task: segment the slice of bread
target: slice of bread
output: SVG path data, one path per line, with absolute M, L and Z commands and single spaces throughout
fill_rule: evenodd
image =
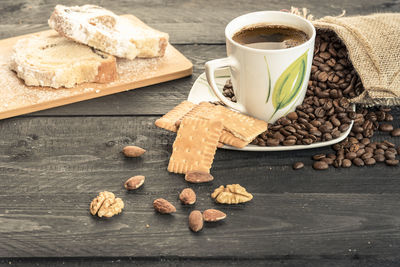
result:
M 136 57 L 145 58 L 163 56 L 168 43 L 168 34 L 153 29 L 146 25 L 134 16 L 117 16 L 112 12 L 99 6 L 91 5 L 75 6 L 69 7 L 61 5 L 57 5 L 48 22 L 50 26 L 60 34 L 73 40 L 90 46 L 118 57 L 133 59 Z
M 47 86 L 55 88 L 64 87 L 70 88 L 77 84 L 88 82 L 107 83 L 115 80 L 117 76 L 116 61 L 115 57 L 96 50 L 87 46 L 74 42 L 55 33 L 47 36 L 35 36 L 20 40 L 15 44 L 13 54 L 11 58 L 11 69 L 17 73 L 17 76 L 24 80 L 26 85 L 31 86 Z

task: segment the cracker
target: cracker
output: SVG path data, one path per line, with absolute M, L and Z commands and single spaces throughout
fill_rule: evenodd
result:
M 197 117 L 205 119 L 211 119 L 220 120 L 223 124 L 226 131 L 221 134 L 220 141 L 225 144 L 240 148 L 244 147 L 261 133 L 267 130 L 268 123 L 231 110 L 220 105 L 214 105 L 208 102 L 202 102 L 187 113 L 184 117 Z
M 214 105 L 208 102 L 201 102 L 201 103 L 192 109 L 187 113 L 186 113 L 184 117 L 194 117 L 206 119 L 210 119 L 221 120 L 221 115 L 220 117 L 219 111 L 216 110 L 216 105 Z
M 231 110 L 222 106 L 218 105 L 219 106 L 215 106 L 216 113 L 220 118 L 225 128 L 235 136 L 247 142 L 250 142 L 256 138 L 260 134 L 266 131 L 268 127 L 268 123 L 264 121 L 260 120 L 254 118 Z
M 175 123 L 180 120 L 183 116 L 195 107 L 198 105 L 192 103 L 188 101 L 184 101 L 182 102 L 160 118 L 156 120 L 155 124 L 156 126 L 170 131 L 177 132 L 177 127 Z
M 217 147 L 219 138 L 221 134 L 223 127 L 222 123 L 219 121 L 188 117 L 182 120 L 173 147 L 172 155 L 171 155 L 168 167 L 168 172 L 181 173 L 185 173 L 192 170 L 208 172 L 209 173 Z
M 184 116 L 185 117 L 196 117 L 206 119 L 210 119 L 221 120 L 221 116 L 220 114 L 216 109 L 216 105 L 212 104 L 208 102 L 202 102 L 197 106 L 195 107 Z M 233 134 L 228 131 L 224 129 L 220 137 L 219 141 L 224 144 L 230 145 L 236 147 L 241 148 L 247 145 L 249 142 L 244 141 L 239 138 L 234 136 Z
M 236 137 L 230 132 L 224 129 L 221 134 L 219 141 L 220 142 L 224 144 L 225 144 L 239 148 L 242 148 L 248 145 L 250 143 L 248 142 L 243 140 L 237 137 Z

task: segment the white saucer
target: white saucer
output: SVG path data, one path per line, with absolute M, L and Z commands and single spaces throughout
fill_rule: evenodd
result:
M 346 138 L 350 132 L 354 122 L 353 120 L 348 130 L 340 135 L 338 138 L 329 141 L 319 142 L 308 145 L 279 146 L 266 146 L 264 147 L 250 144 L 243 148 L 238 148 L 230 146 L 224 145 L 223 148 L 232 150 L 253 151 L 282 151 L 291 150 L 310 149 L 319 147 L 328 146 L 339 142 Z M 205 73 L 202 73 L 196 80 L 191 89 L 188 98 L 189 101 L 197 104 L 203 101 L 220 101 L 211 90 L 206 79 Z M 218 87 L 222 92 L 222 90 L 226 82 L 230 77 L 230 72 L 228 68 L 216 70 L 215 76 Z M 352 109 L 355 109 L 354 105 Z

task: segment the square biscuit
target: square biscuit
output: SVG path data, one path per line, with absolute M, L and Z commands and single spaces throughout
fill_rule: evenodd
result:
M 182 120 L 173 145 L 173 148 L 168 167 L 168 172 L 180 173 L 184 174 L 189 171 L 194 170 L 199 171 L 210 172 L 210 170 L 219 141 L 218 143 L 223 127 L 222 123 L 219 121 L 188 117 Z
M 222 116 L 218 110 L 216 109 L 216 105 L 212 104 L 208 102 L 201 102 L 200 104 L 195 107 L 184 116 L 185 117 L 196 117 L 206 119 L 210 119 L 221 120 L 223 123 L 222 119 Z M 229 145 L 240 148 L 242 148 L 247 145 L 248 145 L 249 142 L 243 140 L 237 137 L 236 137 L 231 133 L 225 129 L 223 129 L 219 142 Z
M 218 105 L 219 106 L 215 106 L 216 112 L 219 116 L 225 128 L 235 136 L 247 142 L 250 142 L 256 138 L 260 134 L 264 132 L 268 129 L 268 123 L 264 121 L 236 112 L 222 106 Z
M 177 129 L 176 122 L 180 120 L 187 113 L 195 107 L 198 105 L 188 101 L 184 101 L 182 102 L 160 118 L 156 120 L 155 124 L 157 127 L 165 129 L 173 132 L 177 132 Z
M 218 110 L 216 109 L 216 105 L 212 104 L 208 102 L 201 102 L 196 106 L 188 112 L 186 113 L 184 117 L 193 117 L 206 119 L 210 120 L 213 119 L 217 120 L 221 120 L 221 117 Z
M 220 142 L 224 144 L 239 148 L 242 148 L 248 145 L 250 143 L 235 136 L 230 132 L 224 129 L 221 134 L 219 141 Z
M 223 131 L 220 141 L 225 144 L 240 148 L 244 147 L 261 133 L 267 130 L 268 123 L 254 118 L 231 110 L 220 105 L 215 105 L 208 102 L 202 102 L 187 113 L 184 117 L 197 117 L 207 119 L 211 119 L 220 120 L 223 124 L 226 131 Z

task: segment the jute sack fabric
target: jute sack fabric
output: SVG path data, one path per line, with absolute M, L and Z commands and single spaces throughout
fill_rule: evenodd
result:
M 363 84 L 365 91 L 359 96 L 351 100 L 355 103 L 365 104 L 366 106 L 381 105 L 389 106 L 400 105 L 400 14 L 390 13 L 383 13 L 364 16 L 346 17 L 331 17 L 329 16 L 312 22 L 317 29 L 326 30 L 331 30 L 335 32 L 345 45 L 348 51 L 349 57 Z

